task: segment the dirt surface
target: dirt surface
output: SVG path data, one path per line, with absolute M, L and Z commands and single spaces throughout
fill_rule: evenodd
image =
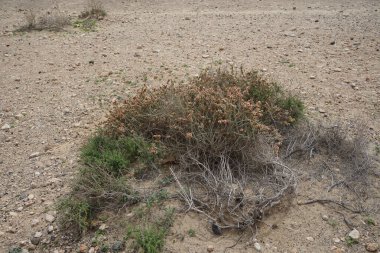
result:
M 114 102 L 128 96 L 145 82 L 150 86 L 163 84 L 169 79 L 180 81 L 196 76 L 205 67 L 232 66 L 258 69 L 265 75 L 281 84 L 305 100 L 308 117 L 336 122 L 360 121 L 366 123 L 373 148 L 380 143 L 380 2 L 376 0 L 289 1 L 227 1 L 181 1 L 175 0 L 153 1 L 104 1 L 108 16 L 99 23 L 95 32 L 86 32 L 69 27 L 63 32 L 38 31 L 27 33 L 13 33 L 24 21 L 24 12 L 31 8 L 40 14 L 53 7 L 51 1 L 0 0 L 0 128 L 0 252 L 7 252 L 12 245 L 20 245 L 31 251 L 30 238 L 37 232 L 42 232 L 41 245 L 35 252 L 59 252 L 66 248 L 51 247 L 54 236 L 46 234 L 48 226 L 53 224 L 53 230 L 57 229 L 56 221 L 48 221 L 51 214 L 55 219 L 54 204 L 59 197 L 68 192 L 71 181 L 77 170 L 78 148 L 104 118 Z M 299 185 L 298 195 L 289 208 L 277 212 L 267 220 L 268 224 L 278 224 L 277 230 L 262 225 L 257 237 L 263 252 L 366 252 L 365 244 L 370 242 L 379 243 L 380 237 L 378 209 L 369 213 L 378 225 L 371 227 L 363 225 L 365 215 L 346 214 L 362 234 L 359 243 L 349 248 L 344 239 L 350 231 L 340 214 L 331 207 L 317 204 L 301 206 L 296 203 L 310 196 L 328 196 L 325 186 L 317 181 L 304 179 Z M 213 245 L 216 252 L 221 252 L 240 238 L 239 234 L 225 234 L 219 238 L 213 235 L 206 220 L 194 214 L 180 214 L 167 241 L 166 252 L 207 252 L 207 245 Z M 81 0 L 58 1 L 60 9 L 74 18 L 85 7 Z M 256 252 L 248 238 L 228 252 Z M 374 199 L 379 201 L 380 184 L 378 177 L 370 181 Z M 197 231 L 196 236 L 179 241 L 178 234 L 186 234 L 191 227 Z M 321 215 L 327 215 L 334 223 L 323 220 Z M 78 248 L 74 245 L 66 252 L 75 252 Z

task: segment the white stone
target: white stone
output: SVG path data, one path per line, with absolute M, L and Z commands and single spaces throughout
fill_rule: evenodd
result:
M 54 222 L 55 218 L 53 215 L 47 214 L 46 213 L 45 220 L 51 223 L 52 222 Z
M 11 128 L 12 127 L 8 124 L 4 124 L 1 128 L 3 130 L 7 130 Z
M 354 229 L 349 233 L 349 237 L 355 240 L 358 240 L 360 238 L 360 234 L 358 230 Z
M 262 249 L 261 245 L 260 244 L 256 242 L 255 244 L 254 242 L 254 247 L 257 251 L 261 251 Z
M 42 233 L 40 232 L 36 232 L 34 235 L 35 238 L 38 238 L 42 237 Z

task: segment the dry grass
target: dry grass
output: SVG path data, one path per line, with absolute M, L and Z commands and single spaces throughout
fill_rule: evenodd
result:
M 54 7 L 52 11 L 48 11 L 43 15 L 38 18 L 36 14 L 33 10 L 29 10 L 25 15 L 26 24 L 16 30 L 22 32 L 32 31 L 34 30 L 39 31 L 43 30 L 56 31 L 61 31 L 66 26 L 70 24 L 70 18 L 65 13 L 60 11 L 58 7 Z
M 87 6 L 86 10 L 82 12 L 79 16 L 80 19 L 89 19 L 102 20 L 107 14 L 104 8 L 103 3 L 99 0 L 88 0 Z

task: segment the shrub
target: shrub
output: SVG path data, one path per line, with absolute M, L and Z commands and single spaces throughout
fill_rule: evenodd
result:
M 87 10 L 83 11 L 79 16 L 80 19 L 91 19 L 100 20 L 104 18 L 107 15 L 102 3 L 100 0 L 89 0 L 88 3 Z
M 53 11 L 46 12 L 43 16 L 37 17 L 35 13 L 31 10 L 25 15 L 26 22 L 27 23 L 16 31 L 18 31 L 22 32 L 35 30 L 39 31 L 43 30 L 58 31 L 62 30 L 65 26 L 70 24 L 70 20 L 68 16 L 64 13 L 60 11 L 58 7 L 54 7 Z
M 65 229 L 70 228 L 76 231 L 85 231 L 89 227 L 91 218 L 93 213 L 90 204 L 83 200 L 78 199 L 72 196 L 70 196 L 61 200 L 58 204 L 57 208 L 60 213 L 60 223 L 65 225 Z

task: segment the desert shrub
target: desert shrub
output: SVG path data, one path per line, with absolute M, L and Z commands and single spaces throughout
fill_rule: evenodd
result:
M 101 1 L 99 0 L 89 0 L 87 5 L 87 9 L 80 14 L 79 17 L 81 19 L 91 19 L 100 20 L 104 18 L 107 14 L 105 10 Z
M 180 162 L 180 166 L 172 174 L 180 188 L 180 192 L 189 207 L 206 215 L 222 227 L 244 227 L 253 225 L 262 216 L 262 212 L 290 192 L 295 183 L 292 171 L 278 160 L 277 156 L 282 140 L 282 132 L 299 120 L 303 113 L 303 105 L 297 98 L 286 94 L 277 84 L 261 78 L 256 72 L 208 70 L 185 86 L 178 86 L 173 83 L 149 90 L 145 87 L 132 98 L 128 99 L 111 113 L 105 131 L 111 136 L 129 136 L 138 135 L 164 146 L 167 153 L 175 155 Z M 259 196 L 255 195 L 265 186 L 265 191 Z
M 82 233 L 89 229 L 90 222 L 95 215 L 105 209 L 113 209 L 125 205 L 132 205 L 140 201 L 139 193 L 132 189 L 128 181 L 128 176 L 131 172 L 130 168 L 133 162 L 152 163 L 154 156 L 150 150 L 153 146 L 149 144 L 139 137 L 126 137 L 122 136 L 118 138 L 108 136 L 98 131 L 83 147 L 81 153 L 81 159 L 82 167 L 72 187 L 72 191 L 68 197 L 62 200 L 58 206 L 58 210 L 61 218 L 61 224 L 65 227 L 71 227 L 75 232 Z
M 95 31 L 95 29 L 97 21 L 94 19 L 90 19 L 91 18 L 87 19 L 79 19 L 73 22 L 73 27 L 78 28 L 84 31 L 88 32 Z
M 19 28 L 20 29 L 16 30 L 22 32 L 35 30 L 42 31 L 40 30 L 60 31 L 66 26 L 70 24 L 70 20 L 68 16 L 63 12 L 60 11 L 58 7 L 54 7 L 53 11 L 49 11 L 47 12 L 43 15 L 39 17 L 31 10 L 27 13 L 25 15 L 26 24 Z
M 58 204 L 57 208 L 60 214 L 59 216 L 60 222 L 66 229 L 70 228 L 76 231 L 85 231 L 89 227 L 91 218 L 93 213 L 90 204 L 85 201 L 86 200 L 81 200 L 72 196 L 70 196 L 61 200 Z
M 233 158 L 241 154 L 241 150 L 252 145 L 259 133 L 271 138 L 274 145 L 281 139 L 279 129 L 292 124 L 301 117 L 303 107 L 301 102 L 295 98 L 286 96 L 275 84 L 266 81 L 259 77 L 256 72 L 240 73 L 225 71 L 219 71 L 215 72 L 205 71 L 187 86 L 166 85 L 156 89 L 143 89 L 133 98 L 128 100 L 111 114 L 108 124 L 108 129 L 111 134 L 130 136 L 129 135 L 139 134 L 151 140 L 157 140 L 172 148 L 172 152 L 181 154 L 195 150 L 200 154 L 212 158 L 218 158 L 220 154 L 227 153 Z

